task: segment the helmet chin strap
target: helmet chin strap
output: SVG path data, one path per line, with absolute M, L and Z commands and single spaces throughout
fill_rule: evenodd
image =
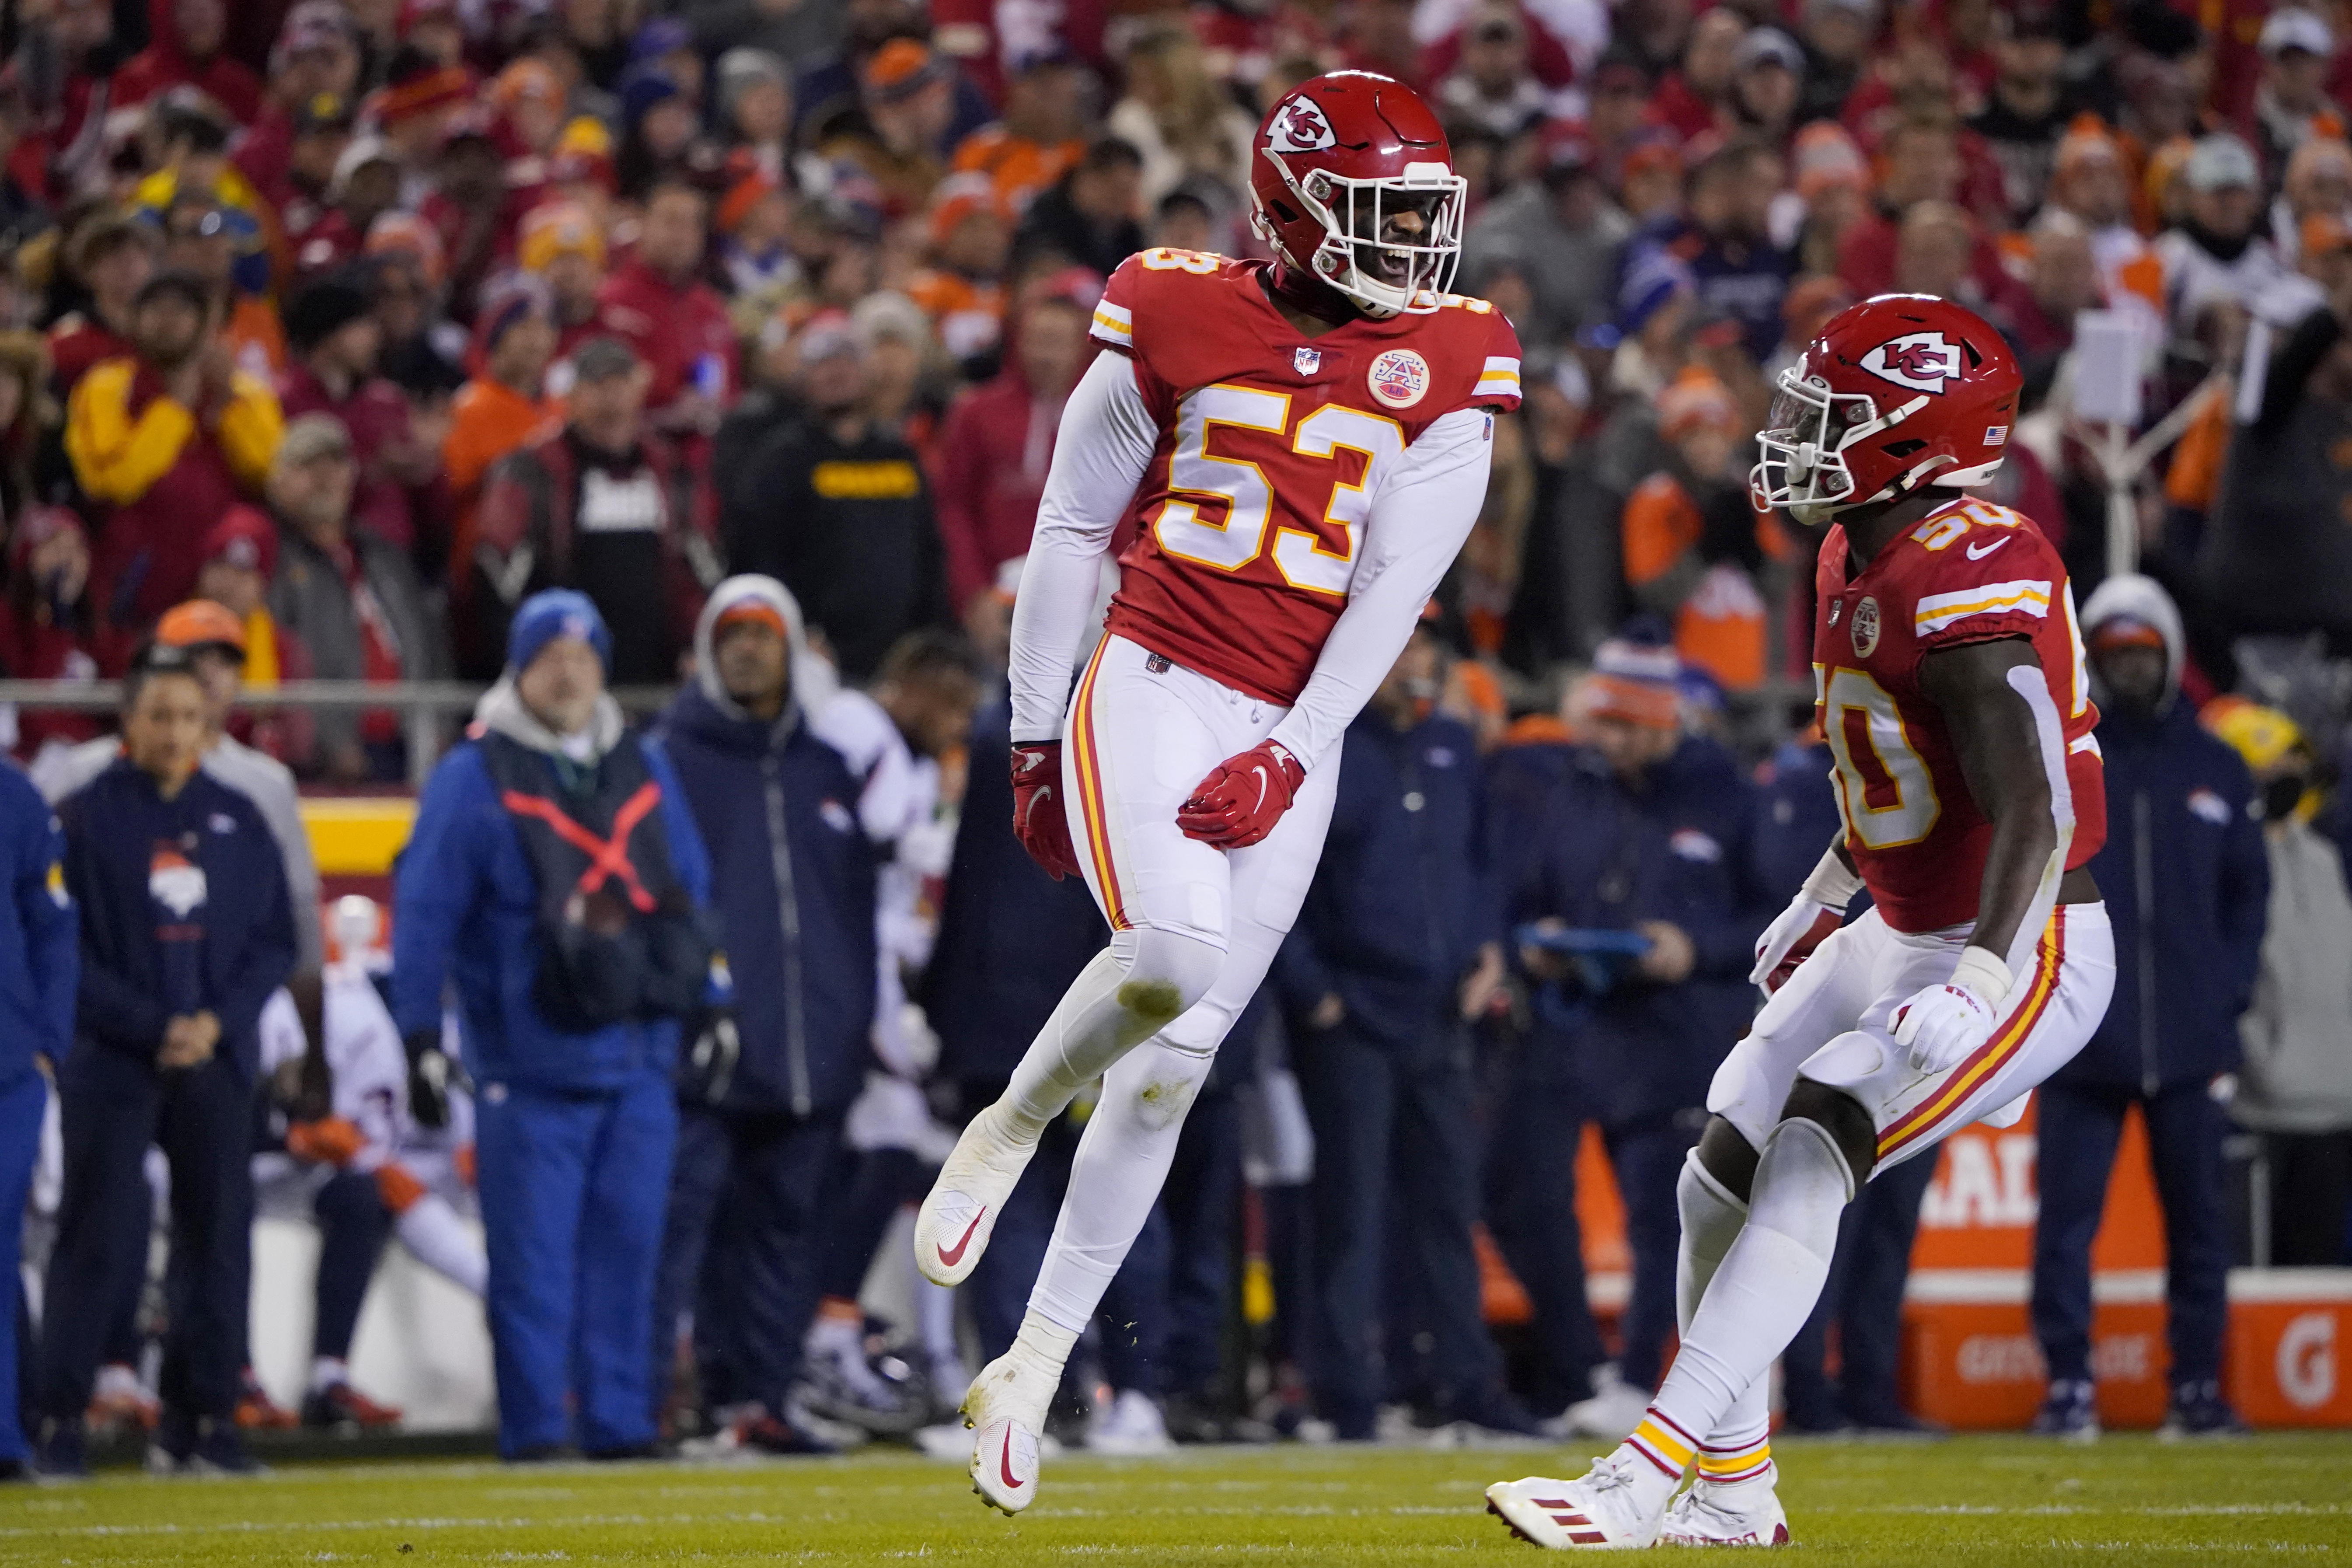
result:
M 1354 302 L 1278 252 L 1273 271 L 1271 290 L 1276 301 L 1335 326 L 1356 320 L 1361 313 Z

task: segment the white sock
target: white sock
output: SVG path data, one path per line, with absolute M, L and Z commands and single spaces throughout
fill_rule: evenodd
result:
M 400 1241 L 421 1263 L 478 1296 L 486 1291 L 488 1267 L 484 1247 L 445 1198 L 429 1191 L 395 1217 L 394 1231 Z
M 1147 1219 L 1172 1163 L 1185 1114 L 1213 1061 L 1214 1045 L 1204 1052 L 1171 1046 L 1163 1037 L 1129 1052 L 1107 1073 L 1102 1100 L 1089 1120 L 1075 1157 L 1066 1198 L 1030 1300 L 1029 1310 L 1074 1333 L 1083 1331 Z
M 1110 944 L 1082 971 L 1020 1062 L 998 1107 L 1003 1134 L 1019 1142 L 1031 1142 L 1066 1108 L 1078 1090 L 1104 1073 L 1133 1048 L 1174 1020 L 1209 990 L 1223 961 L 1223 953 L 1205 942 L 1171 931 L 1138 928 L 1114 932 Z
M 1079 1335 L 1042 1317 L 1033 1305 L 1026 1312 L 1013 1344 L 1004 1356 L 983 1370 L 967 1398 L 967 1410 L 973 1396 L 985 1398 L 988 1416 L 1013 1415 L 1031 1430 L 1042 1432 L 1047 1409 L 1060 1384 L 1062 1373 Z
M 1826 1130 L 1807 1120 L 1789 1120 L 1776 1127 L 1763 1152 L 1753 1184 L 1748 1218 L 1711 1279 L 1669 1373 L 1643 1420 L 1617 1453 L 1632 1458 L 1636 1499 L 1652 1513 L 1662 1508 L 1706 1439 L 1696 1434 L 1716 1435 L 1741 1395 L 1764 1376 L 1811 1313 L 1827 1278 L 1842 1210 L 1852 1195 L 1852 1180 L 1843 1155 Z
M 1740 1202 L 1704 1166 L 1696 1149 L 1689 1152 L 1676 1189 L 1682 1226 L 1677 1265 L 1677 1326 L 1686 1339 L 1708 1285 L 1748 1219 L 1748 1205 Z M 1748 1479 L 1759 1463 L 1769 1467 L 1769 1376 L 1759 1376 L 1741 1393 L 1698 1450 L 1700 1478 L 1721 1484 Z
M 342 1358 L 319 1356 L 314 1358 L 309 1388 L 311 1393 L 320 1393 L 347 1383 L 349 1379 L 348 1362 Z

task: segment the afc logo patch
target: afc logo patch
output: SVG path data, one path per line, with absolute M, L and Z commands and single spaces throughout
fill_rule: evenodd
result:
M 1328 118 L 1315 102 L 1303 97 L 1295 100 L 1276 115 L 1268 131 L 1269 150 L 1277 153 L 1297 153 L 1330 148 L 1336 145 L 1336 138 Z
M 1858 361 L 1862 369 L 1907 389 L 1932 394 L 1942 394 L 1948 382 L 1962 375 L 1962 350 L 1937 331 L 1906 335 L 1872 348 Z
M 1391 349 L 1375 357 L 1368 374 L 1368 387 L 1374 397 L 1387 406 L 1399 409 L 1408 408 L 1420 402 L 1428 390 L 1431 371 L 1423 357 L 1410 350 Z
M 1864 595 L 1856 605 L 1853 614 L 1850 630 L 1853 647 L 1857 658 L 1867 659 L 1874 650 L 1879 641 L 1881 628 L 1881 610 L 1874 596 Z

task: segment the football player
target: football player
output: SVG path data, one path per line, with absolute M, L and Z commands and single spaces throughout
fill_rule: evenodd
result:
M 2021 375 L 1998 332 L 1969 310 L 1927 296 L 1881 296 L 1841 311 L 1785 373 L 1750 481 L 1756 500 L 1826 531 L 1818 555 L 1814 679 L 1843 828 L 1796 899 L 1762 935 L 1752 976 L 1769 998 L 1712 1081 L 1710 1121 L 1680 1180 L 1679 1354 L 1633 1435 L 1575 1481 L 1532 1478 L 1488 1489 L 1489 1508 L 1528 1541 L 1553 1548 L 1775 1543 L 1789 1539 L 1768 1442 L 1768 1369 L 1811 1312 L 1828 1272 L 1842 1210 L 1860 1184 L 1974 1121 L 2013 1122 L 2029 1090 L 2077 1053 L 2103 1015 L 2115 980 L 2111 928 L 2086 865 L 2105 838 L 2104 784 L 2074 605 L 2059 554 L 2029 519 L 1962 493 L 1998 469 L 2013 427 Z M 1846 926 L 1846 905 L 1865 886 L 1875 907 Z
M 1465 189 L 1435 115 L 1409 87 L 1353 70 L 1310 79 L 1272 107 L 1251 151 L 1255 226 L 1277 252 L 1271 263 L 1161 248 L 1133 256 L 1111 276 L 1090 328 L 1103 348 L 1067 401 L 1013 615 L 1011 664 L 1015 833 L 1044 868 L 1083 876 L 1111 926 L 1110 944 L 1076 980 L 997 1101 L 973 1117 L 919 1213 L 914 1246 L 924 1275 L 950 1286 L 970 1275 L 1044 1128 L 1098 1075 L 1105 1087 L 1080 1143 L 1064 1205 L 1015 1341 L 971 1386 L 963 1411 L 977 1433 L 971 1473 L 984 1501 L 1013 1513 L 1035 1497 L 1042 1422 L 1068 1356 L 1158 1196 L 1187 1110 L 1230 1024 L 1254 994 L 1308 889 L 1330 814 L 1340 736 L 1392 665 L 1481 509 L 1496 413 L 1519 403 L 1518 347 L 1510 325 L 1490 304 L 1444 292 L 1458 254 Z M 1071 673 L 1113 531 L 1129 516 L 1136 528 L 1100 641 L 1073 691 Z

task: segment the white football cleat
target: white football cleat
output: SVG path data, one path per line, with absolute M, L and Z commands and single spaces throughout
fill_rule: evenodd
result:
M 1015 1354 L 1010 1353 L 990 1363 L 974 1381 L 961 1406 L 965 1422 L 975 1433 L 970 1470 L 976 1491 L 984 1502 L 1010 1516 L 1025 1508 L 1035 1497 L 1041 1471 L 1043 1416 L 1055 1388 L 1042 1378 L 1025 1372 Z
M 958 1286 L 970 1276 L 987 1249 L 996 1220 L 1034 1151 L 1036 1142 L 1017 1143 L 998 1134 L 998 1108 L 993 1104 L 975 1115 L 964 1130 L 918 1212 L 913 1246 L 919 1268 L 925 1278 L 940 1286 Z
M 1771 1473 L 1736 1484 L 1713 1483 L 1703 1476 L 1670 1504 L 1657 1541 L 1658 1545 L 1685 1547 L 1785 1545 L 1790 1541 L 1785 1512 L 1778 1500 Z
M 1643 1512 L 1632 1487 L 1631 1458 L 1612 1455 L 1597 1460 L 1587 1475 L 1572 1481 L 1535 1477 L 1490 1486 L 1486 1492 L 1489 1512 L 1497 1516 L 1519 1537 L 1546 1549 L 1643 1549 L 1655 1543 L 1661 1521 Z

